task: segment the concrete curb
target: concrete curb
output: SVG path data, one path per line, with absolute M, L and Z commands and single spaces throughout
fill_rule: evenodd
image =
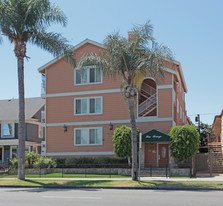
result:
M 211 188 L 193 187 L 124 187 L 106 186 L 72 186 L 54 185 L 44 185 L 40 186 L 28 185 L 0 185 L 0 188 L 30 188 L 49 189 L 111 189 L 130 190 L 166 190 L 191 191 L 223 191 L 223 188 Z

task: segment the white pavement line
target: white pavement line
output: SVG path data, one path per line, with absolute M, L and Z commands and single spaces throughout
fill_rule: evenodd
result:
M 59 196 L 41 196 L 44 198 L 50 198 L 65 199 L 102 199 L 102 197 L 73 197 Z

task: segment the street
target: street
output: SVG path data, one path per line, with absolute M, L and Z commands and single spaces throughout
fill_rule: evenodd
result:
M 161 205 L 174 206 L 194 206 L 192 205 L 201 206 L 212 206 L 222 204 L 223 192 L 219 191 L 174 191 L 162 190 L 164 191 L 156 190 L 127 190 L 105 189 L 41 189 L 37 188 L 32 189 L 28 188 L 10 188 L 12 189 L 4 188 L 0 188 L 0 201 L 1 205 L 14 206 L 48 206 L 52 205 L 57 206 L 68 206 L 73 205 L 84 206 L 86 205 L 97 206 L 101 205 L 106 206 L 114 206 L 123 205 L 127 206 L 144 205 L 150 205 L 157 206 Z

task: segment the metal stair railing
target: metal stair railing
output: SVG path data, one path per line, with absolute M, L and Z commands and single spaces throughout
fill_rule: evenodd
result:
M 156 89 L 155 89 L 149 85 L 145 83 L 143 83 L 141 87 L 141 92 L 145 93 L 147 96 L 150 96 L 156 93 Z
M 154 94 L 147 99 L 139 105 L 139 109 L 138 110 L 139 116 L 143 115 L 145 112 L 151 109 L 156 106 L 156 93 Z

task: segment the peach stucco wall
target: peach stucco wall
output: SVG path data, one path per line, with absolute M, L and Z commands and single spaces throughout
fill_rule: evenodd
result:
M 91 152 L 104 151 L 102 152 L 109 151 L 113 151 L 113 149 L 112 136 L 115 128 L 119 126 L 123 125 L 123 124 L 114 124 L 114 126 L 113 130 L 109 130 L 109 125 L 105 125 L 83 126 L 68 126 L 67 128 L 67 132 L 64 132 L 63 128 L 62 126 L 58 127 L 48 127 L 47 130 L 47 153 L 66 152 Z M 83 128 L 86 127 L 103 127 L 103 144 L 98 146 L 74 146 L 74 128 Z M 169 133 L 172 123 L 171 121 L 167 122 L 157 122 L 137 123 L 137 128 L 139 128 L 140 132 L 145 133 L 153 129 L 158 129 L 166 133 Z M 126 125 L 130 126 L 130 124 L 124 124 L 124 125 Z
M 96 94 L 90 95 L 73 96 L 59 97 L 55 97 L 47 98 L 47 122 L 49 123 L 72 122 L 95 121 L 114 120 L 129 119 L 128 104 L 124 101 L 123 97 L 120 92 L 115 92 L 117 93 Z M 74 99 L 76 98 L 93 97 L 98 97 L 96 96 L 102 97 L 102 102 L 103 104 L 102 109 L 103 114 L 85 115 L 74 115 Z
M 99 94 L 85 95 L 73 95 L 53 97 L 46 97 L 46 107 L 47 123 L 87 122 L 101 121 L 124 120 L 129 119 L 129 114 L 128 105 L 124 100 L 120 92 L 116 92 L 112 93 Z M 113 130 L 109 130 L 108 125 L 89 125 L 87 126 L 68 126 L 68 131 L 64 133 L 63 126 L 51 126 L 47 127 L 47 153 L 62 152 L 84 152 L 113 151 L 112 138 Z M 114 79 L 103 76 L 103 82 L 99 84 L 83 85 L 74 85 L 74 68 L 69 64 L 62 60 L 60 60 L 46 68 L 46 94 L 52 94 L 103 90 L 120 89 L 121 78 Z M 103 145 L 99 146 L 74 146 L 74 128 L 78 128 L 81 127 L 103 127 Z M 74 115 L 74 98 L 93 97 L 97 96 L 102 96 L 103 100 L 103 114 L 95 115 Z M 172 118 L 172 88 L 163 88 L 158 90 L 158 118 Z M 165 121 L 157 120 L 159 121 L 138 123 L 137 126 L 143 134 L 153 129 L 158 129 L 168 134 L 172 126 L 172 121 Z M 87 53 L 98 53 L 100 49 L 99 47 L 87 43 L 76 50 L 77 63 L 81 57 Z M 157 84 L 161 86 L 172 85 L 172 81 L 178 81 L 172 77 L 175 76 L 168 72 L 163 72 L 165 73 L 164 77 L 156 79 Z M 182 91 L 176 85 L 176 93 L 183 110 L 185 113 L 185 103 L 182 99 Z M 166 66 L 177 71 L 176 65 L 166 63 Z M 176 114 L 177 118 L 176 120 L 177 124 L 182 124 L 179 119 L 179 114 Z M 121 124 L 114 124 L 114 128 L 123 125 Z

